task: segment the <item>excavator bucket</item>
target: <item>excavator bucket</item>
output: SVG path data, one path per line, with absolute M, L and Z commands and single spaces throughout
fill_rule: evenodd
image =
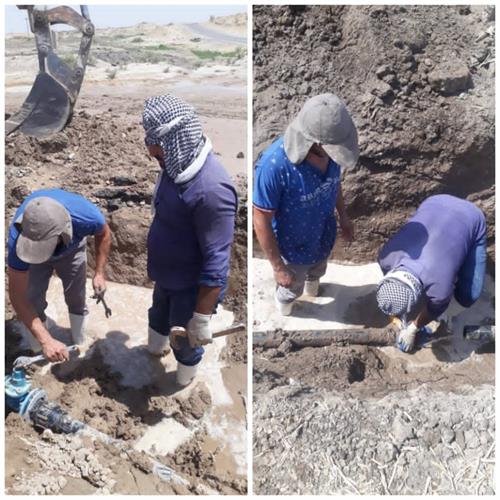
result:
M 31 90 L 20 110 L 6 120 L 6 135 L 18 130 L 27 135 L 37 137 L 45 137 L 61 131 L 69 122 L 81 87 L 87 62 L 95 26 L 90 21 L 87 6 L 81 6 L 81 15 L 70 7 L 62 6 L 47 10 L 41 10 L 33 6 L 19 6 L 20 9 L 27 9 L 31 28 L 35 36 L 39 62 L 39 72 L 34 82 Z M 83 34 L 78 54 L 73 67 L 65 63 L 56 53 L 54 32 L 50 29 L 53 24 L 67 24 L 79 30 Z

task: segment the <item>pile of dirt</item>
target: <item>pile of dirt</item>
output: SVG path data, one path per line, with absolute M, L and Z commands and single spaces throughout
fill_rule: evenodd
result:
M 254 442 L 254 486 L 256 494 L 456 494 L 494 494 L 495 396 L 493 386 L 465 387 L 458 393 L 444 395 L 424 385 L 417 389 L 393 393 L 382 399 L 352 399 L 344 394 L 312 388 L 307 392 L 292 385 L 275 389 L 259 396 L 254 412 L 254 435 L 261 437 Z
M 392 392 L 417 388 L 425 384 L 430 384 L 434 390 L 455 390 L 467 385 L 495 384 L 494 369 L 495 360 L 494 355 L 480 348 L 467 359 L 458 363 L 433 363 L 427 366 L 425 370 L 416 368 L 409 357 L 395 357 L 382 349 L 363 345 L 353 345 L 349 346 L 335 345 L 318 348 L 311 347 L 300 349 L 293 349 L 289 341 L 285 341 L 276 349 L 254 348 L 254 394 L 264 394 L 275 388 L 290 385 L 301 387 L 306 393 L 312 388 L 339 391 L 354 397 L 383 397 Z M 437 342 L 432 348 L 437 352 L 439 348 Z
M 190 492 L 187 486 L 177 481 L 165 482 L 153 474 L 150 460 L 143 453 L 127 454 L 116 447 L 82 435 L 57 435 L 47 430 L 39 434 L 16 414 L 11 412 L 6 419 L 6 446 L 9 451 L 9 459 L 6 465 L 6 493 L 12 493 L 32 495 L 57 494 L 176 494 L 186 494 Z
M 380 247 L 424 199 L 433 194 L 447 193 L 474 201 L 485 212 L 488 222 L 488 251 L 491 272 L 494 252 L 494 6 L 255 6 L 253 18 L 254 42 L 254 159 L 273 140 L 280 135 L 307 99 L 318 94 L 333 92 L 346 102 L 359 132 L 360 158 L 356 168 L 345 173 L 343 185 L 348 212 L 355 222 L 357 239 L 339 259 L 358 262 L 374 261 Z

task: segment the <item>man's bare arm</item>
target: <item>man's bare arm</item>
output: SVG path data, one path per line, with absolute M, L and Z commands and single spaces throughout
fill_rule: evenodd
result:
M 95 234 L 95 256 L 96 262 L 95 273 L 93 281 L 93 286 L 96 291 L 105 290 L 106 286 L 105 281 L 105 269 L 108 259 L 110 251 L 112 239 L 111 238 L 111 231 L 108 224 L 106 223 L 101 233 Z
M 253 212 L 253 218 L 254 228 L 257 238 L 262 249 L 267 258 L 270 262 L 275 274 L 275 278 L 278 284 L 288 287 L 292 284 L 293 279 L 293 275 L 287 270 L 286 266 L 281 257 L 277 240 L 272 229 L 272 224 L 273 212 L 264 211 L 254 207 Z
M 28 287 L 29 271 L 19 271 L 10 267 L 8 268 L 9 286 L 9 296 L 13 307 L 19 320 L 25 325 L 39 342 L 46 357 L 51 361 L 62 361 L 70 358 L 66 346 L 52 337 L 28 300 Z
M 435 319 L 431 313 L 429 312 L 427 307 L 424 307 L 418 315 L 416 319 L 415 320 L 415 324 L 419 329 L 425 326 L 429 323 Z
M 336 207 L 339 218 L 339 224 L 342 230 L 342 236 L 346 241 L 351 242 L 354 240 L 354 227 L 352 222 L 348 216 L 346 211 L 344 198 L 343 193 L 342 185 L 340 183 L 339 185 L 336 202 Z

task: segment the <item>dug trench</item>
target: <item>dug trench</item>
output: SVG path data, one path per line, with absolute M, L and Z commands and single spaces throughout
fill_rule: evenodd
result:
M 48 139 L 34 139 L 14 134 L 6 140 L 6 225 L 25 196 L 35 189 L 58 187 L 83 194 L 101 208 L 108 219 L 113 235 L 112 251 L 109 260 L 107 301 L 114 314 L 107 320 L 101 305 L 89 300 L 91 346 L 78 359 L 59 366 L 38 366 L 31 371 L 33 386 L 41 388 L 72 417 L 120 441 L 126 449 L 83 436 L 67 436 L 39 432 L 13 412 L 6 415 L 6 488 L 10 494 L 244 494 L 246 490 L 246 333 L 219 339 L 208 347 L 197 381 L 181 391 L 175 384 L 175 362 L 172 353 L 159 360 L 146 354 L 147 316 L 152 290 L 146 271 L 146 237 L 151 218 L 150 203 L 157 167 L 144 150 L 140 119 L 143 100 L 154 93 L 165 91 L 161 85 L 149 87 L 109 86 L 105 83 L 84 88 L 71 124 L 62 132 Z M 213 107 L 204 105 L 206 97 L 196 87 L 183 97 L 199 109 L 205 132 L 212 140 L 215 152 L 234 178 L 240 197 L 227 293 L 217 315 L 221 327 L 236 321 L 246 322 L 246 236 L 247 232 L 245 162 L 237 153 L 245 150 L 245 95 L 236 93 L 229 106 L 225 93 L 216 89 L 211 97 Z M 70 343 L 67 311 L 59 281 L 53 278 L 48 294 L 49 316 L 55 323 L 50 331 Z M 11 306 L 6 303 L 6 374 L 11 372 L 13 359 L 24 353 L 19 342 L 19 327 Z M 165 482 L 152 473 L 150 456 L 171 468 L 178 479 Z M 93 243 L 89 241 L 89 278 L 93 265 Z M 7 105 L 14 111 L 21 101 L 16 95 Z M 127 101 L 120 94 L 124 88 L 129 94 Z M 223 110 L 223 120 L 215 108 Z
M 123 447 L 76 435 L 56 435 L 46 431 L 42 435 L 13 411 L 6 417 L 7 487 L 12 493 L 65 494 L 76 493 L 201 494 L 216 493 L 241 494 L 246 491 L 245 464 L 246 365 L 235 360 L 238 356 L 223 337 L 207 347 L 197 380 L 185 389 L 175 384 L 175 361 L 171 354 L 161 358 L 151 356 L 145 349 L 146 316 L 137 314 L 138 309 L 147 308 L 151 289 L 123 284 L 109 283 L 108 292 L 113 315 L 106 320 L 100 304 L 90 303 L 89 348 L 74 359 L 62 364 L 31 367 L 29 372 L 33 387 L 45 389 L 49 399 L 60 405 L 71 417 L 120 442 Z M 71 344 L 69 327 L 61 284 L 54 279 L 48 290 L 50 332 L 59 339 Z M 19 344 L 19 325 L 15 319 L 7 323 L 8 373 L 13 359 L 24 352 Z M 169 467 L 175 472 L 175 480 L 164 482 L 154 474 L 150 457 Z M 234 320 L 234 314 L 221 308 L 214 319 L 216 328 L 230 325 Z M 136 307 L 130 311 L 132 300 Z
M 342 183 L 347 212 L 354 222 L 356 240 L 347 246 L 338 237 L 319 298 L 298 300 L 290 317 L 278 317 L 273 307 L 273 274 L 254 242 L 254 332 L 283 339 L 276 345 L 254 347 L 253 380 L 254 492 L 263 494 L 493 494 L 495 453 L 494 358 L 493 348 L 463 341 L 463 324 L 494 324 L 495 201 L 494 108 L 494 6 L 369 6 L 255 6 L 253 13 L 254 111 L 254 163 L 262 151 L 281 134 L 309 97 L 330 91 L 342 97 L 358 129 L 360 156 L 356 167 L 343 172 Z M 353 335 L 387 325 L 377 314 L 374 286 L 377 281 L 377 252 L 427 196 L 446 193 L 471 200 L 485 212 L 488 225 L 488 274 L 481 302 L 473 313 L 455 312 L 447 324 L 448 334 L 410 355 L 401 352 L 392 345 L 359 345 L 349 342 L 306 348 L 293 341 L 298 331 L 303 338 L 320 332 L 352 329 Z
M 460 493 L 491 494 L 494 490 L 494 469 L 495 417 L 494 394 L 495 372 L 494 344 L 466 341 L 448 331 L 446 324 L 441 323 L 435 333 L 439 338 L 408 356 L 389 343 L 385 346 L 357 345 L 353 338 L 366 332 L 368 327 L 353 327 L 349 341 L 314 347 L 304 347 L 300 345 L 330 335 L 319 330 L 263 333 L 256 338 L 283 339 L 276 347 L 253 347 L 254 407 L 254 488 L 262 494 L 391 494 Z M 273 483 L 265 480 L 272 473 Z

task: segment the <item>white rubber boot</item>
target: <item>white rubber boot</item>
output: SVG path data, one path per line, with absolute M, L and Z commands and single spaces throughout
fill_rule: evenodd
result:
M 186 386 L 190 384 L 194 379 L 196 375 L 197 371 L 198 365 L 188 366 L 178 362 L 177 365 L 176 379 L 178 384 L 182 386 Z
M 317 280 L 309 281 L 305 280 L 304 290 L 304 294 L 311 297 L 317 297 L 319 293 L 319 279 Z
M 149 352 L 154 355 L 161 356 L 165 355 L 169 353 L 171 349 L 170 348 L 169 337 L 165 335 L 161 335 L 152 328 L 150 326 L 148 329 L 148 343 L 147 348 Z
M 283 316 L 288 316 L 291 314 L 293 307 L 294 302 L 293 301 L 289 303 L 284 303 L 280 302 L 275 296 L 275 301 L 276 307 L 279 313 Z
M 80 315 L 69 313 L 70 325 L 71 330 L 71 334 L 74 344 L 79 345 L 84 345 L 86 340 L 85 331 L 87 323 L 88 318 L 88 314 L 84 315 Z
M 21 346 L 22 349 L 28 349 L 35 353 L 41 353 L 42 349 L 40 344 L 27 327 L 21 322 L 19 322 L 19 329 L 22 337 Z

